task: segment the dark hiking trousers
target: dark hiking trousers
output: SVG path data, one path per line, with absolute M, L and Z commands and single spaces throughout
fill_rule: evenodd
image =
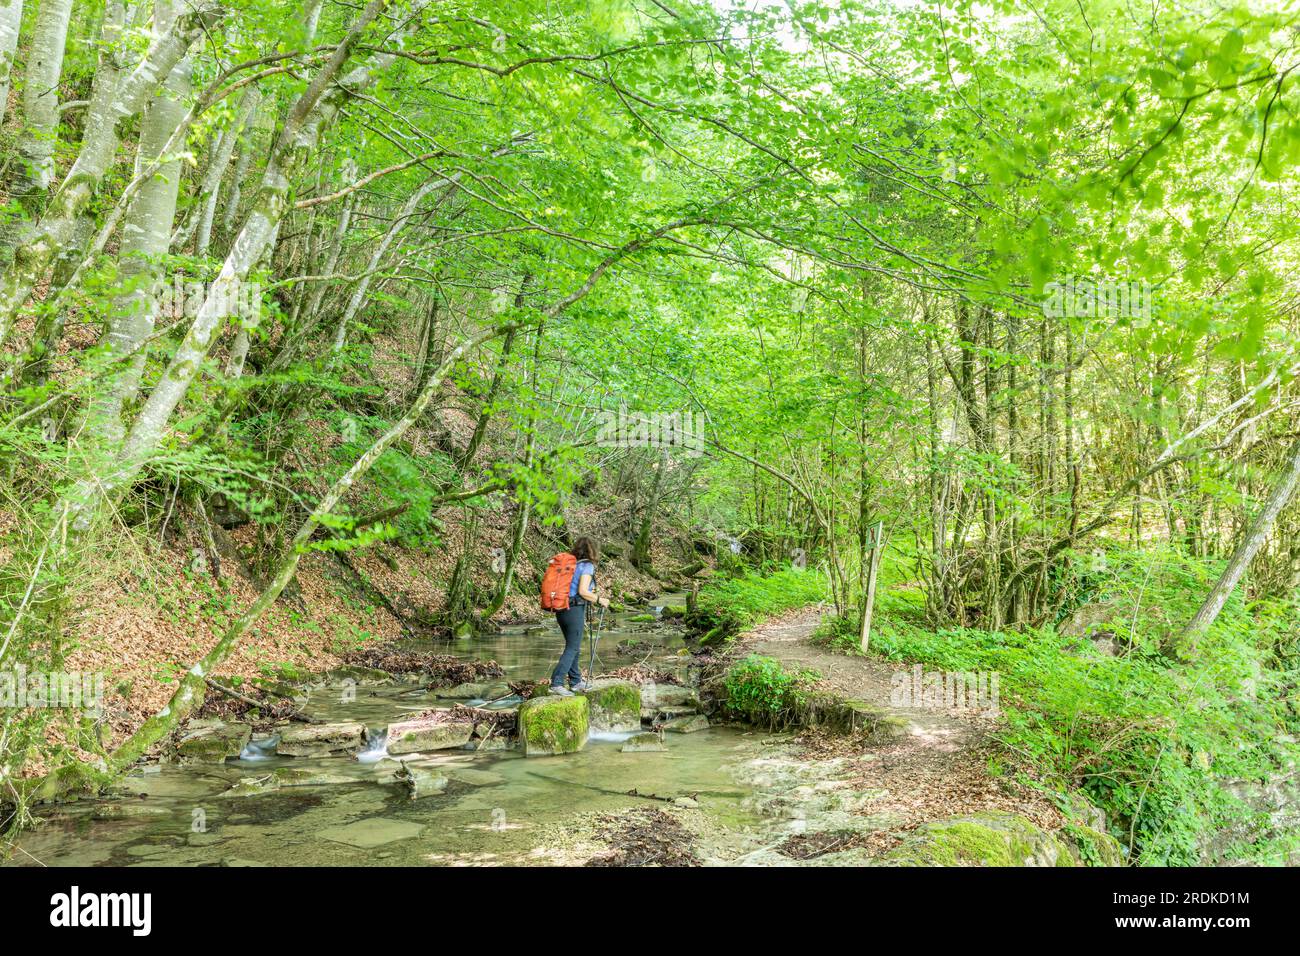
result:
M 556 612 L 556 618 L 564 637 L 565 643 L 564 649 L 551 677 L 551 686 L 564 686 L 566 675 L 572 684 L 583 680 L 579 662 L 584 627 L 586 604 L 575 606 L 571 605 L 568 609 Z

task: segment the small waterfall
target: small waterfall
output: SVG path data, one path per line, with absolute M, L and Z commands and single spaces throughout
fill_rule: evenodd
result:
M 387 728 L 375 731 L 367 730 L 365 749 L 356 754 L 356 760 L 362 764 L 376 763 L 389 755 L 386 748 L 387 736 Z
M 588 741 L 610 742 L 621 743 L 642 732 L 640 729 L 635 731 L 622 732 L 604 731 L 591 731 L 588 736 Z
M 251 739 L 242 749 L 238 759 L 245 761 L 258 761 L 270 759 L 274 755 L 281 736 L 277 734 L 256 740 Z

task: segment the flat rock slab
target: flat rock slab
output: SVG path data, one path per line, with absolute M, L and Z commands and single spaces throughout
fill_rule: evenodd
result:
M 298 724 L 286 726 L 280 729 L 280 738 L 276 751 L 279 755 L 296 756 L 322 756 L 338 753 L 356 752 L 360 749 L 365 728 L 360 722 L 340 722 L 323 724 Z
M 341 826 L 325 828 L 317 833 L 318 838 L 363 849 L 368 849 L 387 844 L 416 837 L 426 828 L 422 825 L 400 820 L 380 817 L 368 819 Z
M 633 736 L 623 743 L 620 751 L 626 753 L 649 752 L 662 752 L 668 750 L 660 735 L 656 733 L 641 733 Z
M 661 725 L 664 731 L 678 733 L 690 733 L 706 729 L 710 726 L 707 718 L 702 715 L 696 714 L 688 716 L 684 716 L 669 720 Z
M 357 685 L 374 686 L 396 683 L 397 679 L 394 675 L 382 670 L 358 665 L 344 665 L 327 671 L 326 676 L 331 683 L 339 683 L 350 682 Z
M 482 699 L 492 699 L 510 694 L 510 686 L 503 682 L 473 682 L 465 683 L 449 688 L 438 689 L 434 692 L 436 697 L 444 699 L 457 699 L 461 700 Z
M 237 757 L 251 738 L 251 728 L 248 724 L 236 723 L 226 724 L 218 722 L 190 726 L 176 743 L 176 756 L 182 764 L 205 763 L 221 763 L 229 757 Z
M 700 702 L 696 689 L 680 685 L 648 681 L 640 686 L 641 702 L 643 708 L 682 707 L 698 707 Z
M 463 747 L 471 738 L 474 726 L 472 721 L 436 722 L 416 720 L 392 724 L 388 726 L 387 750 L 389 754 L 398 755 Z
M 245 776 L 237 783 L 221 794 L 221 796 L 252 796 L 277 790 L 282 788 L 339 785 L 358 783 L 357 779 L 343 775 L 298 768 L 278 768 L 269 774 L 258 776 Z
M 491 786 L 503 784 L 507 781 L 503 775 L 494 771 L 481 770 L 472 768 L 459 768 L 446 770 L 446 776 L 453 781 L 464 783 L 473 786 Z

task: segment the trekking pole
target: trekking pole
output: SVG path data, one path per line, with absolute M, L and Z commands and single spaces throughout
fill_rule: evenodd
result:
M 588 675 L 588 681 L 594 679 L 594 663 L 599 639 L 604 626 L 605 607 L 600 604 L 599 622 L 591 627 L 589 634 L 590 648 Z

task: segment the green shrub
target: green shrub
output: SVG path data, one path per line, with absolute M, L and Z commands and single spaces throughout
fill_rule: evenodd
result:
M 792 722 L 807 691 L 819 676 L 816 672 L 808 670 L 789 672 L 776 659 L 755 655 L 749 655 L 731 667 L 724 679 L 725 705 L 729 715 L 753 724 L 770 728 L 781 728 Z

